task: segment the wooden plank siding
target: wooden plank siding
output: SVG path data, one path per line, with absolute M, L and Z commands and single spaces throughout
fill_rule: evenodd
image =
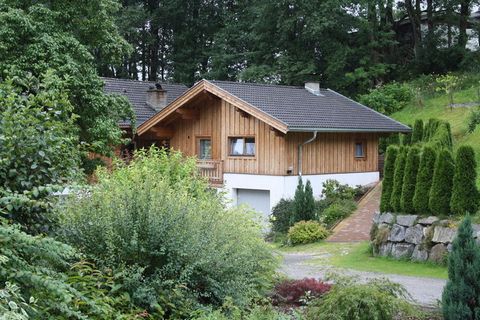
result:
M 197 139 L 201 137 L 210 137 L 212 142 L 212 160 L 223 160 L 223 169 L 225 173 L 261 174 L 266 175 L 287 175 L 287 170 L 292 166 L 294 175 L 298 175 L 298 145 L 312 137 L 312 133 L 305 133 L 289 132 L 284 135 L 253 115 L 249 115 L 225 100 L 217 98 L 203 101 L 193 107 L 199 115 L 193 119 L 183 120 L 178 118 L 168 125 L 174 129 L 174 134 L 170 141 L 171 148 L 182 151 L 185 155 L 192 156 L 197 154 Z M 303 175 L 317 174 L 366 172 L 377 171 L 378 163 L 378 140 L 379 134 L 373 133 L 318 133 L 317 139 L 303 147 Z M 229 137 L 255 137 L 255 156 L 230 156 Z M 355 142 L 362 141 L 366 146 L 366 159 L 355 159 L 354 154 Z

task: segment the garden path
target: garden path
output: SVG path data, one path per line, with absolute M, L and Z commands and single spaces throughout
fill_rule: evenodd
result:
M 378 183 L 371 191 L 360 200 L 357 210 L 349 217 L 341 222 L 334 228 L 333 233 L 326 241 L 331 242 L 349 242 L 368 241 L 370 237 L 369 236 L 371 225 L 372 227 L 374 213 L 379 210 L 379 206 L 381 194 L 381 183 Z

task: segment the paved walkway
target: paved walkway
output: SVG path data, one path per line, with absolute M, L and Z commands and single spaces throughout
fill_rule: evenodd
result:
M 373 221 L 373 216 L 375 212 L 379 210 L 379 206 L 381 194 L 381 183 L 379 183 L 361 200 L 356 211 L 349 217 L 341 222 L 334 228 L 333 233 L 327 240 L 329 242 L 349 242 L 368 241 L 370 231 Z

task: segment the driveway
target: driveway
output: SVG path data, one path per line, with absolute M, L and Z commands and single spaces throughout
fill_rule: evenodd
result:
M 441 279 L 408 276 L 400 275 L 358 271 L 349 269 L 342 269 L 326 265 L 324 266 L 319 266 L 315 264 L 308 264 L 313 259 L 319 258 L 319 255 L 314 253 L 283 253 L 283 262 L 279 271 L 283 273 L 287 276 L 294 279 L 313 278 L 322 279 L 329 273 L 334 272 L 338 274 L 358 277 L 360 281 L 364 281 L 375 278 L 386 278 L 393 282 L 398 283 L 404 287 L 411 296 L 414 302 L 420 305 L 428 307 L 436 307 L 441 296 L 446 281 Z

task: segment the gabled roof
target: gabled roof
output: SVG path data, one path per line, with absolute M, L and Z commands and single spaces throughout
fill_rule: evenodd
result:
M 329 89 L 320 89 L 320 95 L 313 94 L 302 87 L 218 81 L 201 80 L 171 104 L 141 125 L 137 130 L 140 135 L 200 93 L 205 90 L 225 100 L 246 112 L 251 114 L 284 133 L 290 131 L 355 132 L 410 132 L 410 128 L 386 116 Z
M 157 111 L 147 104 L 147 92 L 149 88 L 155 85 L 155 82 L 113 78 L 101 78 L 105 82 L 105 86 L 104 90 L 108 93 L 114 93 L 126 96 L 131 103 L 136 116 L 136 123 L 137 127 L 155 115 Z M 180 84 L 161 83 L 163 89 L 167 91 L 167 103 L 169 104 L 183 94 L 188 88 L 187 86 Z M 123 127 L 130 126 L 130 121 L 122 121 L 119 125 Z
M 320 95 L 316 95 L 308 91 L 303 87 L 272 85 L 218 81 L 209 81 L 214 85 L 263 111 L 286 124 L 289 131 L 326 131 L 383 132 L 409 132 L 410 128 L 386 116 L 329 89 L 320 89 Z

